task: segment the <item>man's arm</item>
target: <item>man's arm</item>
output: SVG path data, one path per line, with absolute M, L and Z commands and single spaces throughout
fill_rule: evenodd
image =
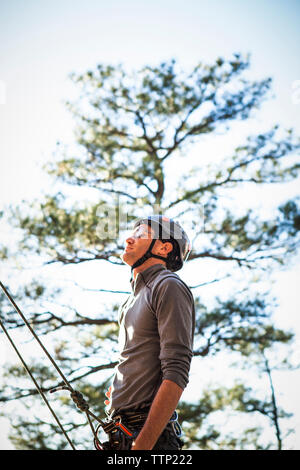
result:
M 174 382 L 166 379 L 162 382 L 152 403 L 146 422 L 132 446 L 132 450 L 151 450 L 155 444 L 168 422 L 177 406 L 179 400 L 184 390 Z

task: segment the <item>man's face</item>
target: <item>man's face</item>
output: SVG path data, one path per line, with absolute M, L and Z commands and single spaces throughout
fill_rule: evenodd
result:
M 151 243 L 152 239 L 152 232 L 151 227 L 145 224 L 142 224 L 136 228 L 126 240 L 126 243 L 124 251 L 121 257 L 123 261 L 127 264 L 131 266 L 141 257 L 145 254 Z

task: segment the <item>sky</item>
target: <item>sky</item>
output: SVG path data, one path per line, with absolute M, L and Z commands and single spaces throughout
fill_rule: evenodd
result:
M 234 52 L 250 53 L 252 57 L 251 73 L 257 78 L 273 76 L 273 91 L 276 96 L 266 107 L 270 115 L 279 120 L 284 116 L 285 126 L 300 126 L 299 110 L 300 104 L 294 104 L 293 99 L 297 94 L 297 82 L 300 78 L 300 67 L 298 57 L 300 5 L 298 1 L 190 1 L 155 1 L 151 2 L 131 1 L 91 1 L 65 0 L 61 1 L 13 0 L 0 3 L 0 79 L 2 95 L 0 139 L 1 173 L 1 200 L 9 201 L 38 192 L 46 182 L 36 164 L 40 165 L 51 158 L 57 141 L 72 142 L 73 122 L 63 103 L 74 91 L 68 78 L 69 73 L 85 71 L 99 63 L 123 63 L 130 67 L 139 67 L 147 63 L 156 63 L 174 56 L 182 65 L 191 66 L 201 60 L 211 61 L 220 56 L 229 56 Z M 15 183 L 13 192 L 10 187 L 12 179 Z
M 51 187 L 51 182 L 42 169 L 42 165 L 51 159 L 56 149 L 57 140 L 72 146 L 74 124 L 63 102 L 73 98 L 75 91 L 68 77 L 71 72 L 79 73 L 95 67 L 98 63 L 113 64 L 122 63 L 130 68 L 139 68 L 146 64 L 155 64 L 173 57 L 183 66 L 190 67 L 201 61 L 213 62 L 217 57 L 230 57 L 234 52 L 251 53 L 251 69 L 249 73 L 255 79 L 261 79 L 269 76 L 273 78 L 272 97 L 257 114 L 256 124 L 267 126 L 277 122 L 300 131 L 300 66 L 299 55 L 300 33 L 300 2 L 296 0 L 188 0 L 184 2 L 176 0 L 129 1 L 75 0 L 3 0 L 0 6 L 0 205 L 19 203 L 22 199 L 32 200 Z M 281 311 L 289 313 L 283 317 L 278 315 L 279 322 L 299 328 L 297 286 L 300 270 L 298 264 L 293 263 L 290 272 L 279 273 L 276 279 L 276 288 L 280 298 Z M 4 241 L 10 234 L 3 226 L 1 236 Z M 0 449 L 10 445 L 0 439 Z M 282 194 L 272 194 L 270 199 L 283 197 Z M 295 192 L 296 186 L 291 184 L 290 194 Z M 297 419 L 300 427 L 300 410 Z

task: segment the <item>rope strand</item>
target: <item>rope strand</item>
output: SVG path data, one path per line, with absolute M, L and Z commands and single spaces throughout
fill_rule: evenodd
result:
M 73 391 L 72 387 L 58 366 L 42 343 L 21 311 L 1 281 L 0 282 L 0 286 L 7 297 L 28 328 L 45 353 L 61 377 L 63 381 L 68 387 L 71 391 Z
M 100 443 L 90 418 L 91 416 L 98 421 L 101 426 L 106 425 L 103 421 L 91 412 L 87 403 L 81 394 L 73 389 L 69 382 L 64 375 L 61 370 L 43 344 L 27 320 L 2 282 L 0 280 L 0 286 L 8 299 L 22 319 L 24 323 L 28 328 L 62 379 L 65 385 L 56 387 L 51 390 L 50 393 L 64 389 L 69 391 L 72 399 L 78 408 L 85 413 L 89 424 L 95 439 Z M 49 403 L 45 395 L 39 386 L 17 348 L 0 319 L 0 325 L 17 354 L 23 365 L 36 387 L 56 421 L 72 448 L 74 450 L 76 450 L 73 444 L 67 435 L 67 434 Z
M 11 337 L 0 319 L 0 325 L 15 351 L 19 358 L 23 366 L 29 375 L 33 382 L 36 388 L 53 416 L 59 427 L 73 450 L 77 450 L 76 449 L 59 420 L 56 414 L 52 408 L 45 395 L 40 387 L 36 381 L 30 370 L 19 351 Z

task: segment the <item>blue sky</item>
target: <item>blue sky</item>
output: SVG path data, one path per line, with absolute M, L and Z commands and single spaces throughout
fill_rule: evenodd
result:
M 10 79 L 13 71 L 20 77 L 29 69 L 40 77 L 43 70 L 51 84 L 51 78 L 64 75 L 70 71 L 90 67 L 101 61 L 110 62 L 122 61 L 134 66 L 144 63 L 153 62 L 174 56 L 184 63 L 189 64 L 199 60 L 210 60 L 219 55 L 228 55 L 235 51 L 251 52 L 253 56 L 253 68 L 263 74 L 270 74 L 283 83 L 285 79 L 292 80 L 299 78 L 298 45 L 300 41 L 299 32 L 300 3 L 296 0 L 261 0 L 231 0 L 225 1 L 219 0 L 205 1 L 188 0 L 184 2 L 165 0 L 155 0 L 150 2 L 113 0 L 109 2 L 92 0 L 83 1 L 73 0 L 51 1 L 25 0 L 2 1 L 0 9 L 1 76 Z
M 63 100 L 73 92 L 67 77 L 70 72 L 91 69 L 98 63 L 123 63 L 131 67 L 139 67 L 146 63 L 156 63 L 174 56 L 183 66 L 191 66 L 201 60 L 212 61 L 218 56 L 228 57 L 234 52 L 251 53 L 251 74 L 257 79 L 269 76 L 273 77 L 273 89 L 276 99 L 270 101 L 266 108 L 273 119 L 300 129 L 300 104 L 295 105 L 292 100 L 293 93 L 292 86 L 300 77 L 299 49 L 300 37 L 299 29 L 300 3 L 296 0 L 282 1 L 213 0 L 208 2 L 188 0 L 184 2 L 164 0 L 147 2 L 139 1 L 64 0 L 60 1 L 13 0 L 0 3 L 0 83 L 5 90 L 5 105 L 0 105 L 0 153 L 5 170 L 5 180 L 14 176 L 18 187 L 15 197 L 31 191 L 33 177 L 37 183 L 36 189 L 41 184 L 40 175 L 35 166 L 35 162 L 41 163 L 49 158 L 57 140 L 72 141 L 72 122 L 63 105 Z M 7 199 L 3 192 L 7 187 L 2 171 L 0 197 Z
M 70 115 L 66 112 L 63 101 L 72 96 L 74 91 L 67 77 L 70 72 L 80 72 L 94 67 L 99 63 L 123 63 L 129 67 L 138 68 L 145 64 L 154 64 L 173 57 L 184 66 L 194 66 L 198 61 L 211 62 L 218 56 L 229 57 L 233 52 L 251 53 L 251 66 L 249 73 L 255 80 L 272 76 L 274 98 L 264 105 L 258 119 L 263 125 L 277 122 L 300 131 L 300 103 L 293 102 L 293 86 L 300 78 L 299 46 L 300 42 L 300 0 L 188 0 L 184 2 L 176 0 L 129 1 L 113 0 L 108 1 L 96 0 L 7 0 L 0 3 L 0 201 L 6 204 L 36 197 L 51 184 L 42 171 L 40 166 L 51 158 L 57 141 L 73 143 L 73 123 Z M 299 308 L 296 279 L 294 273 L 289 276 L 283 275 L 280 301 L 289 325 L 295 322 Z
M 273 77 L 273 90 L 276 99 L 265 106 L 272 119 L 300 129 L 300 104 L 295 105 L 292 100 L 293 93 L 292 86 L 300 77 L 299 51 L 300 35 L 299 30 L 300 4 L 297 0 L 281 1 L 213 0 L 208 2 L 188 0 L 184 2 L 164 0 L 147 2 L 139 1 L 64 0 L 60 1 L 12 0 L 0 3 L 0 86 L 5 89 L 5 105 L 0 105 L 0 153 L 4 168 L 1 178 L 0 198 L 7 200 L 31 193 L 33 179 L 37 190 L 44 181 L 36 167 L 36 161 L 40 164 L 49 159 L 57 140 L 72 141 L 72 122 L 63 105 L 63 100 L 72 94 L 72 88 L 67 78 L 69 73 L 75 71 L 79 72 L 93 67 L 98 63 L 123 63 L 131 67 L 139 67 L 146 63 L 156 63 L 174 56 L 183 66 L 191 66 L 201 60 L 212 61 L 218 56 L 228 57 L 234 52 L 251 53 L 251 74 L 257 79 L 269 76 Z M 14 176 L 18 189 L 13 195 L 8 192 L 7 181 Z

